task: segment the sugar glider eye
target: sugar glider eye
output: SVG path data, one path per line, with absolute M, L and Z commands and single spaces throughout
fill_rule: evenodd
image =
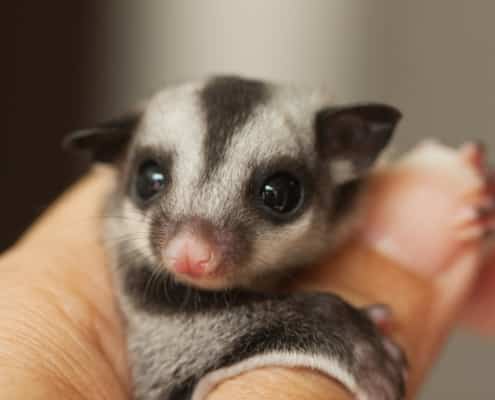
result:
M 291 214 L 301 206 L 303 197 L 303 191 L 302 187 L 297 179 L 288 173 L 278 173 L 271 176 L 263 182 L 259 191 L 259 197 L 263 205 L 264 209 L 277 216 L 286 216 Z
M 153 160 L 146 160 L 140 164 L 137 173 L 135 184 L 136 193 L 141 201 L 145 201 L 149 200 L 162 191 L 166 183 L 166 179 L 165 174 L 159 164 Z

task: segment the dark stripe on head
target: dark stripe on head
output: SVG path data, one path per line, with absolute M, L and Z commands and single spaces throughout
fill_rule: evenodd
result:
M 268 89 L 265 83 L 259 81 L 230 76 L 223 76 L 212 79 L 203 89 L 200 95 L 201 105 L 205 115 L 207 127 L 205 144 L 206 152 L 206 177 L 208 178 L 211 174 L 223 160 L 227 148 L 232 138 L 246 123 L 257 106 L 264 103 L 268 97 Z

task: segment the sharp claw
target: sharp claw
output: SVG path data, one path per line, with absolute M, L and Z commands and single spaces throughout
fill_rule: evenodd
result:
M 493 230 L 495 227 L 495 197 L 484 196 L 479 202 L 477 206 L 466 207 L 460 210 L 452 220 L 452 227 L 458 231 L 457 236 L 458 240 L 463 241 L 470 241 L 472 240 L 490 238 L 493 234 Z
M 392 319 L 392 312 L 391 308 L 387 305 L 383 304 L 375 304 L 365 308 L 365 313 L 380 330 L 385 330 L 389 325 Z

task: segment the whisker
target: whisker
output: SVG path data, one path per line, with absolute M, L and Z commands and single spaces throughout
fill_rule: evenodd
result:
M 148 232 L 132 232 L 134 233 L 130 233 L 124 234 L 120 236 L 107 237 L 105 240 L 106 244 L 118 243 L 122 241 L 130 241 L 136 239 L 147 239 L 149 234 Z
M 143 293 L 143 295 L 145 299 L 147 298 L 149 293 L 153 294 L 157 289 L 156 286 L 159 283 L 157 271 L 153 268 L 152 268 L 150 277 L 146 283 Z
M 186 308 L 187 304 L 188 304 L 191 293 L 191 290 L 189 285 L 186 285 L 186 291 L 185 296 L 181 303 L 179 307 L 179 311 L 180 309 L 181 311 Z

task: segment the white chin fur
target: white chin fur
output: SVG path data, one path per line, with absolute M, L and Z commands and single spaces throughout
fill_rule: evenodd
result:
M 214 290 L 228 289 L 232 287 L 226 279 L 221 277 L 201 278 L 189 278 L 183 275 L 179 275 L 173 272 L 172 273 L 176 280 L 185 284 L 199 289 Z

